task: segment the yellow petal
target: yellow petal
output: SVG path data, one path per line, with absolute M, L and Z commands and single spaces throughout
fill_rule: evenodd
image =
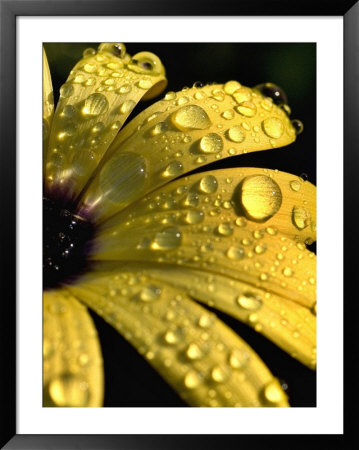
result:
M 79 407 L 101 407 L 103 402 L 103 367 L 100 347 L 95 328 L 86 308 L 64 290 L 45 292 L 43 300 L 44 313 L 43 318 L 44 322 L 43 335 L 43 379 L 44 393 L 43 402 L 44 406 Z
M 290 144 L 295 140 L 295 131 L 289 119 L 283 110 L 261 95 L 259 91 L 244 87 L 240 87 L 233 92 L 227 85 L 214 85 L 184 90 L 178 93 L 167 93 L 165 98 L 145 110 L 129 123 L 119 134 L 106 155 L 101 169 L 85 193 L 82 202 L 82 209 L 90 211 L 95 218 L 102 220 L 122 209 L 148 192 L 187 172 L 214 161 L 238 154 L 269 149 Z
M 43 49 L 43 153 L 44 161 L 45 163 L 49 139 L 52 122 L 54 111 L 54 105 L 53 90 L 50 71 L 46 55 L 44 48 Z
M 147 261 L 191 267 L 225 275 L 245 283 L 268 291 L 279 296 L 293 300 L 311 309 L 316 301 L 315 283 L 316 267 L 316 256 L 307 250 L 299 238 L 315 237 L 312 225 L 300 231 L 292 224 L 290 210 L 295 203 L 311 208 L 315 217 L 314 205 L 309 202 L 316 189 L 308 183 L 302 192 L 292 191 L 289 186 L 292 175 L 261 169 L 236 169 L 197 174 L 178 180 L 150 194 L 98 227 L 93 259 L 102 260 Z M 269 194 L 268 205 L 259 198 L 259 203 L 268 216 L 260 220 L 244 217 L 241 193 L 246 180 L 255 180 L 260 177 L 265 178 L 272 187 L 267 191 L 265 187 L 262 196 Z M 279 195 L 274 185 L 284 192 L 279 203 L 274 194 Z M 246 202 L 247 208 L 258 206 Z M 253 185 L 250 193 L 256 192 Z
M 185 401 L 194 406 L 288 406 L 287 398 L 280 385 L 254 351 L 231 330 L 210 313 L 189 299 L 185 294 L 158 281 L 150 282 L 144 277 L 129 273 L 119 274 L 89 275 L 68 289 L 118 330 L 148 361 L 157 370 Z
M 209 272 L 181 267 L 139 263 L 126 263 L 120 267 L 116 261 L 117 270 L 124 272 L 135 272 L 155 281 L 164 282 L 186 293 L 190 296 L 212 307 L 222 311 L 240 320 L 268 338 L 292 356 L 312 369 L 316 367 L 316 319 L 314 310 L 310 310 L 287 299 L 225 276 Z
M 132 58 L 126 53 L 123 44 L 101 44 L 97 53 L 87 51 L 71 72 L 67 81 L 60 89 L 60 99 L 56 109 L 50 137 L 49 148 L 46 163 L 46 192 L 53 197 L 61 196 L 74 201 L 81 191 L 112 141 L 135 106 L 143 97 L 163 89 L 166 84 L 164 69 L 159 59 L 151 53 L 142 53 L 138 59 Z

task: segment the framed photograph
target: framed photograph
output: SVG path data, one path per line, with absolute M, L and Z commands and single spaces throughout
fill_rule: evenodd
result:
M 214 6 L 174 4 L 170 12 L 164 2 L 88 2 L 86 10 L 63 2 L 1 1 L 1 168 L 4 194 L 3 254 L 8 256 L 1 272 L 5 292 L 3 306 L 3 363 L 2 404 L 8 420 L 2 424 L 1 445 L 8 448 L 158 448 L 259 446 L 268 441 L 279 447 L 293 443 L 345 448 L 351 423 L 344 420 L 343 183 L 351 183 L 356 165 L 350 148 L 355 148 L 357 112 L 357 51 L 358 5 L 353 1 L 325 8 L 305 2 L 300 7 L 265 3 Z M 353 358 L 346 358 L 346 373 L 352 373 Z M 345 312 L 354 317 L 354 306 L 349 304 Z M 350 320 L 345 325 L 351 337 Z

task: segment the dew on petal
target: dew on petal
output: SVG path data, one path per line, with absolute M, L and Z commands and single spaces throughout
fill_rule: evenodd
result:
M 217 153 L 223 150 L 223 141 L 221 137 L 217 134 L 215 133 L 211 133 L 205 136 L 200 140 L 199 147 L 202 152 L 208 154 Z
M 283 123 L 280 119 L 275 117 L 271 117 L 264 120 L 262 123 L 263 130 L 267 136 L 271 137 L 276 139 L 281 137 L 284 131 L 284 127 Z
M 228 361 L 230 365 L 233 369 L 243 369 L 248 363 L 250 358 L 249 355 L 245 350 L 236 349 L 230 352 L 229 356 Z
M 235 260 L 239 260 L 244 258 L 245 256 L 245 252 L 243 248 L 243 247 L 236 246 L 232 246 L 227 250 L 226 255 L 229 259 Z
M 216 192 L 218 188 L 218 182 L 217 180 L 214 176 L 210 175 L 205 175 L 200 181 L 199 186 L 200 190 L 204 193 L 210 194 Z
M 236 300 L 237 304 L 242 308 L 249 311 L 256 311 L 260 309 L 262 305 L 262 301 L 261 298 L 252 293 L 248 292 L 247 292 L 238 296 Z
M 272 406 L 275 406 L 285 401 L 286 400 L 286 396 L 282 389 L 281 388 L 279 381 L 277 379 L 273 379 L 273 380 L 266 384 L 264 388 L 263 389 L 263 395 L 264 401 L 268 404 Z
M 167 227 L 156 234 L 151 244 L 151 248 L 154 250 L 170 250 L 176 248 L 181 245 L 182 238 L 182 234 L 177 228 L 173 227 Z
M 186 222 L 190 224 L 197 224 L 201 223 L 204 219 L 204 214 L 202 211 L 194 210 L 190 210 L 192 211 L 188 211 L 185 217 Z
M 199 374 L 193 370 L 191 370 L 185 375 L 184 380 L 184 384 L 186 388 L 191 389 L 198 387 L 201 382 L 201 378 Z
M 245 135 L 244 133 L 239 126 L 234 126 L 230 128 L 227 133 L 229 139 L 234 142 L 238 143 L 242 143 L 245 139 Z
M 281 190 L 277 183 L 270 177 L 263 175 L 245 177 L 241 186 L 240 199 L 242 207 L 243 207 L 247 217 L 255 221 L 266 221 L 278 211 L 282 202 L 282 195 Z
M 253 117 L 256 115 L 257 109 L 254 103 L 253 102 L 245 101 L 241 103 L 235 108 L 237 112 L 246 117 Z
M 150 302 L 156 300 L 161 297 L 161 292 L 162 292 L 161 288 L 155 285 L 150 284 L 145 286 L 141 289 L 140 295 L 140 299 L 145 302 Z
M 163 172 L 163 176 L 167 178 L 168 177 L 176 177 L 180 175 L 183 171 L 183 166 L 181 162 L 177 160 L 175 160 L 170 163 L 167 166 Z
M 194 130 L 198 129 L 203 130 L 209 128 L 211 124 L 211 122 L 205 110 L 197 105 L 186 105 L 174 112 L 171 118 L 174 125 L 179 129 L 183 131 L 190 130 Z
M 102 94 L 98 93 L 94 93 L 87 97 L 85 101 L 84 106 L 82 110 L 83 115 L 88 116 L 97 116 L 104 113 L 108 110 L 109 104 L 107 98 Z
M 88 385 L 80 378 L 71 374 L 63 374 L 50 381 L 48 391 L 50 398 L 55 405 L 61 407 L 83 407 L 87 406 L 89 398 Z
M 300 207 L 294 206 L 292 212 L 292 220 L 297 229 L 302 230 L 306 228 L 310 223 L 310 219 L 311 219 L 309 211 L 305 209 Z

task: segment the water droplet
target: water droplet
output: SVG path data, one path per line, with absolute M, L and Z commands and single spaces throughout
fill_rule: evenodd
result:
M 299 120 L 295 119 L 291 121 L 291 123 L 295 131 L 296 135 L 298 135 L 302 133 L 304 128 L 303 123 Z
M 201 223 L 204 219 L 204 214 L 202 211 L 194 210 L 190 210 L 192 211 L 188 211 L 185 217 L 186 222 L 190 224 L 196 224 Z
M 176 160 L 174 160 L 166 167 L 163 173 L 163 176 L 166 177 L 174 177 L 178 176 L 182 173 L 183 169 L 183 166 L 181 162 Z
M 211 124 L 211 122 L 205 110 L 197 105 L 188 105 L 184 106 L 173 113 L 171 117 L 173 124 L 179 129 L 183 131 L 190 130 L 201 129 L 201 130 L 209 128 Z
M 61 407 L 83 407 L 87 406 L 89 397 L 88 386 L 83 380 L 71 374 L 63 374 L 50 381 L 48 390 L 50 398 L 55 405 Z
M 245 227 L 247 223 L 246 219 L 243 217 L 238 217 L 235 221 L 236 226 L 241 227 Z
M 235 114 L 233 110 L 230 109 L 225 111 L 220 115 L 227 120 L 230 120 L 234 118 Z
M 122 205 L 126 205 L 136 199 L 143 190 L 145 185 L 147 175 L 146 166 L 146 161 L 142 156 L 132 153 L 122 153 L 114 156 L 105 164 L 100 173 L 99 184 L 104 195 L 111 201 Z
M 184 200 L 183 203 L 186 206 L 193 206 L 193 207 L 197 206 L 199 202 L 199 198 L 198 194 L 194 192 L 190 192 Z
M 236 349 L 229 354 L 229 359 L 228 359 L 230 366 L 234 369 L 243 369 L 248 363 L 250 358 L 248 353 L 244 350 Z
M 245 257 L 245 252 L 243 248 L 244 247 L 232 246 L 226 252 L 227 257 L 233 260 L 237 260 L 242 259 Z
M 299 180 L 293 180 L 291 181 L 290 182 L 290 186 L 292 190 L 298 192 L 300 190 L 301 186 L 301 184 Z
M 238 143 L 242 143 L 245 139 L 245 135 L 243 131 L 241 130 L 240 126 L 234 126 L 230 128 L 227 133 L 229 139 L 234 142 Z
M 233 232 L 233 227 L 228 223 L 222 223 L 218 225 L 217 230 L 220 235 L 225 236 L 230 236 Z
M 241 87 L 234 92 L 233 91 L 232 96 L 236 101 L 239 104 L 243 102 L 248 101 L 251 99 L 251 95 L 252 93 L 251 89 L 250 89 L 246 87 Z
M 254 250 L 256 254 L 263 254 L 266 250 L 266 246 L 264 245 L 259 245 L 255 246 Z
M 286 396 L 282 389 L 281 388 L 279 381 L 277 379 L 273 379 L 273 380 L 266 384 L 263 389 L 263 395 L 265 402 L 273 406 L 275 406 L 282 403 L 286 401 Z
M 161 288 L 155 285 L 150 284 L 142 288 L 141 292 L 140 293 L 140 299 L 145 302 L 150 302 L 156 300 L 161 296 L 161 292 L 162 292 Z
M 88 48 L 83 51 L 83 56 L 84 58 L 92 56 L 96 54 L 96 50 L 92 48 Z
M 302 230 L 306 228 L 310 223 L 311 218 L 310 213 L 309 211 L 305 209 L 300 207 L 294 206 L 292 212 L 292 220 L 294 225 L 300 230 Z
M 122 94 L 126 94 L 130 92 L 132 88 L 130 84 L 125 84 L 118 89 L 118 93 Z
M 284 127 L 283 123 L 279 118 L 273 117 L 272 118 L 268 118 L 263 121 L 262 124 L 263 130 L 267 135 L 268 136 L 276 139 L 281 137 L 284 131 Z
M 155 250 L 170 250 L 176 248 L 181 244 L 182 238 L 182 234 L 177 228 L 173 227 L 168 227 L 157 233 L 154 238 L 151 244 L 151 248 Z
M 231 80 L 232 81 L 228 81 L 224 86 L 224 90 L 227 94 L 231 95 L 236 91 L 241 88 L 241 84 L 239 82 Z
M 97 116 L 104 113 L 108 110 L 109 104 L 107 98 L 102 94 L 98 93 L 94 93 L 89 96 L 85 101 L 84 106 L 82 109 L 82 113 L 86 116 Z
M 132 100 L 127 100 L 129 101 L 125 101 L 120 107 L 119 110 L 121 114 L 127 114 L 131 112 L 135 106 L 137 104 Z
M 221 383 L 225 382 L 228 378 L 229 376 L 229 372 L 227 368 L 220 366 L 216 366 L 212 368 L 211 373 L 211 377 L 213 381 L 217 383 Z
M 96 64 L 94 64 L 88 63 L 84 65 L 84 71 L 88 73 L 91 73 L 95 71 L 97 67 Z
M 236 300 L 238 305 L 244 309 L 248 310 L 249 311 L 256 311 L 260 309 L 262 305 L 262 301 L 261 298 L 252 293 L 248 292 L 238 296 Z
M 223 150 L 223 141 L 221 137 L 217 134 L 215 133 L 211 133 L 205 136 L 200 140 L 199 147 L 201 151 L 208 154 L 217 153 Z
M 262 175 L 255 175 L 244 178 L 241 188 L 240 197 L 241 203 L 246 213 L 247 217 L 255 221 L 266 221 L 278 211 L 282 202 L 282 196 L 280 188 L 274 180 L 268 176 Z
M 235 108 L 237 112 L 246 117 L 253 117 L 256 115 L 257 109 L 254 103 L 253 102 L 245 101 L 241 103 Z
M 191 389 L 198 387 L 201 382 L 201 380 L 200 375 L 196 372 L 192 370 L 191 370 L 185 375 L 184 380 L 184 384 L 186 388 Z
M 214 176 L 210 175 L 206 175 L 200 180 L 199 187 L 202 192 L 210 194 L 216 192 L 218 188 L 218 183 L 217 179 Z
M 199 320 L 198 323 L 198 325 L 202 328 L 209 328 L 213 325 L 214 321 L 215 321 L 214 316 L 208 315 L 202 315 Z
M 164 339 L 167 344 L 172 345 L 176 344 L 178 343 L 180 338 L 179 333 L 175 332 L 177 331 L 168 330 L 164 335 Z
M 60 89 L 60 96 L 64 98 L 68 98 L 69 97 L 73 94 L 74 88 L 72 84 L 68 83 L 67 83 L 63 85 L 62 85 Z
M 138 81 L 137 86 L 142 89 L 144 89 L 146 90 L 151 88 L 152 87 L 152 83 L 151 80 L 148 80 L 142 79 Z
M 293 270 L 289 267 L 288 266 L 286 267 L 282 270 L 283 275 L 286 277 L 292 277 L 294 274 Z
M 203 357 L 203 352 L 201 348 L 195 343 L 190 343 L 186 350 L 186 355 L 189 359 L 194 360 L 195 360 L 199 359 Z

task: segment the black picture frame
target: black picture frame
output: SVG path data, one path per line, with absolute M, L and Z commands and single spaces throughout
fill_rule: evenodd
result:
M 345 234 L 347 238 L 344 243 L 345 261 L 344 281 L 347 294 L 356 292 L 351 284 L 355 278 L 356 264 L 348 260 L 356 247 L 355 243 L 357 216 L 354 189 L 354 181 L 359 166 L 357 149 L 358 135 L 359 61 L 358 57 L 359 27 L 359 4 L 354 0 L 331 2 L 321 0 L 315 1 L 288 2 L 272 0 L 204 2 L 153 0 L 88 0 L 84 2 L 74 2 L 66 0 L 0 0 L 0 67 L 1 73 L 0 84 L 0 148 L 1 226 L 2 230 L 1 249 L 1 268 L 2 292 L 0 321 L 1 343 L 1 401 L 2 415 L 0 444 L 7 449 L 47 449 L 51 448 L 118 449 L 139 449 L 226 448 L 255 448 L 260 447 L 281 449 L 290 445 L 296 448 L 313 448 L 325 443 L 326 448 L 350 448 L 356 423 L 355 414 L 349 413 L 350 405 L 355 403 L 356 390 L 354 382 L 357 372 L 357 334 L 354 322 L 356 315 L 355 296 L 351 295 L 345 303 L 345 387 L 344 394 L 345 418 L 344 435 L 135 435 L 16 435 L 16 126 L 16 17 L 21 16 L 173 16 L 247 16 L 251 15 L 266 16 L 344 16 L 344 181 Z

